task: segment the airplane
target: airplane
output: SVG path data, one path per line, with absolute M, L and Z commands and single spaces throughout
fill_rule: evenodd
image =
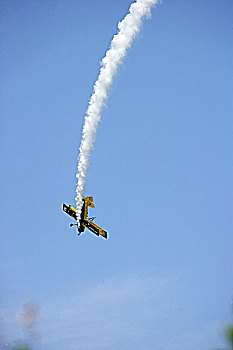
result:
M 73 224 L 72 222 L 69 227 L 76 226 L 78 227 L 78 235 L 80 235 L 85 229 L 86 228 L 98 236 L 100 235 L 105 238 L 107 239 L 107 232 L 101 228 L 96 224 L 92 221 L 96 218 L 94 217 L 88 218 L 88 207 L 95 208 L 95 206 L 93 202 L 93 197 L 83 197 L 83 203 L 81 212 L 80 223 Z M 76 213 L 76 209 L 70 205 L 69 206 L 63 203 L 63 211 L 77 221 Z

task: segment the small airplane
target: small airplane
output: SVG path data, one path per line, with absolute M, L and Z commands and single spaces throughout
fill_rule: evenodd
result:
M 72 222 L 69 227 L 76 226 L 78 227 L 79 236 L 82 232 L 84 232 L 85 228 L 86 228 L 98 236 L 100 235 L 107 239 L 107 232 L 101 228 L 96 224 L 92 221 L 96 218 L 94 217 L 88 218 L 88 207 L 95 208 L 95 206 L 93 202 L 93 197 L 83 197 L 83 203 L 81 212 L 80 223 L 73 224 Z M 76 209 L 70 205 L 63 204 L 63 211 L 77 221 L 76 213 Z

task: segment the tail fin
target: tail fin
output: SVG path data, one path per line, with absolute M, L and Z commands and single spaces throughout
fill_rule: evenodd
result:
M 93 202 L 93 197 L 87 197 L 85 198 L 87 201 L 87 205 L 91 207 L 91 208 L 95 208 L 95 206 Z

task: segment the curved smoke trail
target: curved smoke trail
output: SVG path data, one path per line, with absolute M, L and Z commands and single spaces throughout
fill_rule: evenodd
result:
M 108 91 L 111 86 L 114 76 L 121 61 L 136 35 L 139 32 L 142 22 L 144 16 L 150 17 L 151 8 L 159 2 L 159 0 L 138 0 L 130 6 L 129 12 L 122 21 L 118 23 L 118 33 L 113 38 L 111 42 L 110 48 L 106 53 L 105 57 L 102 59 L 100 72 L 98 78 L 93 87 L 93 93 L 90 99 L 84 122 L 81 144 L 79 150 L 77 173 L 76 177 L 77 179 L 76 198 L 77 218 L 79 223 L 82 205 L 82 198 L 84 191 L 90 155 L 95 140 L 95 136 L 101 117 L 101 113 L 104 103 L 107 98 Z

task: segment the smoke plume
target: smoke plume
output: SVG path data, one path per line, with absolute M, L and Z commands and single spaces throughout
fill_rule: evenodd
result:
M 76 198 L 77 218 L 79 223 L 82 205 L 82 197 L 84 193 L 86 179 L 89 163 L 90 153 L 93 147 L 98 126 L 101 119 L 101 113 L 104 103 L 108 96 L 108 92 L 118 67 L 136 35 L 139 31 L 141 26 L 143 17 L 150 17 L 151 8 L 159 2 L 159 0 L 138 0 L 130 6 L 129 12 L 122 21 L 118 23 L 118 32 L 112 39 L 110 47 L 102 61 L 100 71 L 98 78 L 93 87 L 93 93 L 90 99 L 84 122 L 81 144 L 79 150 L 78 162 L 76 179 L 77 177 Z

